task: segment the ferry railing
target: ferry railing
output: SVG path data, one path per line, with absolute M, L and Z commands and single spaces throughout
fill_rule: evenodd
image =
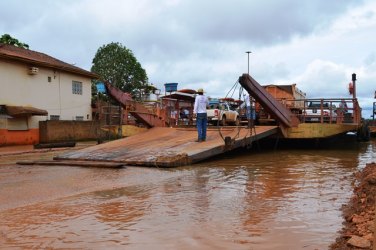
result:
M 351 123 L 356 124 L 360 124 L 361 120 L 361 109 L 356 98 L 323 98 L 301 99 L 295 99 L 277 98 L 277 100 L 291 110 L 294 115 L 298 117 L 301 123 L 318 123 L 341 124 L 347 124 Z M 261 118 L 267 119 L 271 117 L 263 111 L 262 107 L 258 107 L 258 113 Z
M 358 103 L 357 99 L 349 98 L 314 98 L 310 99 L 289 100 L 289 102 L 284 102 L 290 104 L 288 108 L 292 109 L 302 123 L 325 123 L 334 124 L 351 123 L 355 123 L 359 124 L 361 119 L 361 110 Z

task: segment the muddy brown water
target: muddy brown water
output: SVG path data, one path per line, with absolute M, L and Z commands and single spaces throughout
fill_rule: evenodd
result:
M 172 169 L 130 167 L 123 169 L 107 169 L 52 166 L 18 166 L 13 163 L 21 159 L 37 160 L 50 158 L 57 153 L 28 154 L 0 157 L 0 247 L 6 249 L 326 249 L 334 241 L 341 226 L 342 220 L 340 208 L 351 197 L 354 181 L 353 173 L 375 159 L 376 145 L 375 141 L 350 148 L 317 150 L 309 149 L 289 149 L 252 151 L 242 150 L 190 166 Z

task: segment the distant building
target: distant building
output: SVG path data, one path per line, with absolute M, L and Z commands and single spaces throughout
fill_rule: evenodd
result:
M 34 144 L 39 142 L 39 121 L 52 120 L 91 120 L 91 80 L 99 77 L 95 74 L 64 62 L 42 53 L 13 46 L 12 45 L 0 44 L 0 145 L 25 144 Z

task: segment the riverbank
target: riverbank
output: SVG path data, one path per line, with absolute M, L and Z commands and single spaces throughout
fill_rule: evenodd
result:
M 355 186 L 353 195 L 348 204 L 343 206 L 343 215 L 344 221 L 342 230 L 340 231 L 340 235 L 334 244 L 332 244 L 330 249 L 376 249 L 376 242 L 375 238 L 376 226 L 376 217 L 375 213 L 376 197 L 376 163 L 370 163 L 361 171 L 355 174 L 355 176 L 357 183 Z

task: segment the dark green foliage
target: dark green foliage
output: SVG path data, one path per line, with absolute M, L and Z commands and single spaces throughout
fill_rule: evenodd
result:
M 131 50 L 128 49 L 119 43 L 110 43 L 99 48 L 93 60 L 93 64 L 91 71 L 96 73 L 102 77 L 102 81 L 108 81 L 115 86 L 125 92 L 131 93 L 135 97 L 139 97 L 139 90 L 147 86 L 147 82 L 148 80 L 146 72 L 142 67 L 133 54 Z M 93 95 L 96 95 L 97 90 L 95 86 L 96 82 L 93 82 Z
M 25 43 L 20 42 L 18 39 L 14 38 L 8 34 L 3 34 L 0 38 L 0 43 L 8 44 L 11 45 L 22 48 L 27 49 L 29 49 L 29 45 Z

